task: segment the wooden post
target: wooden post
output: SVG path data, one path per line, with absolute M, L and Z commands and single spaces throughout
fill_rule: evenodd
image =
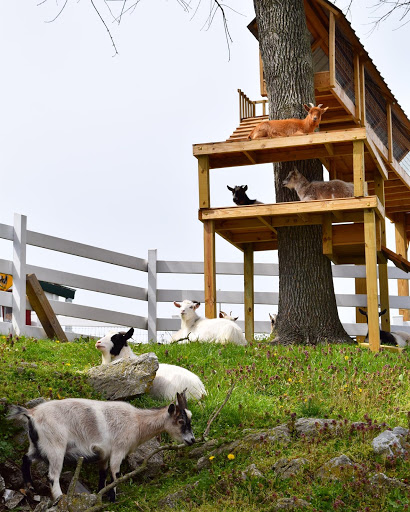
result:
M 361 126 L 365 126 L 366 122 L 366 112 L 365 91 L 365 67 L 363 62 L 361 62 L 360 65 L 360 102 L 361 106 L 360 111 L 361 109 Z
M 391 164 L 393 161 L 393 144 L 392 123 L 392 104 L 389 102 L 387 102 L 387 127 L 388 149 L 388 160 Z
M 209 159 L 208 155 L 198 156 L 198 173 L 199 195 L 199 208 L 210 208 L 210 187 L 209 164 Z
M 389 295 L 388 272 L 387 259 L 385 262 L 379 263 L 379 279 L 380 301 L 380 311 L 387 309 L 387 312 L 381 318 L 381 329 L 390 333 L 391 328 L 390 323 L 390 308 Z M 375 169 L 374 176 L 374 182 L 375 192 L 384 208 L 385 206 L 384 180 L 381 174 Z M 386 228 L 385 219 L 379 219 L 381 230 L 381 245 L 386 247 Z
M 335 59 L 335 18 L 334 13 L 330 11 L 329 14 L 329 87 L 334 88 L 336 84 Z
M 47 335 L 51 339 L 55 337 L 62 342 L 67 342 L 68 340 L 46 296 L 35 274 L 27 274 L 26 288 L 26 292 L 31 305 L 36 313 Z
M 208 318 L 216 318 L 216 275 L 215 252 L 215 225 L 213 220 L 204 221 L 204 283 L 205 305 L 205 316 Z
M 366 274 L 367 296 L 367 303 L 369 338 L 369 345 L 371 350 L 375 352 L 379 352 L 380 346 L 379 315 L 378 306 L 377 271 L 376 235 L 376 230 L 375 213 L 373 209 L 364 210 L 364 226 L 365 248 Z
M 354 191 L 354 196 L 359 197 L 364 196 L 365 171 L 364 160 L 364 142 L 361 140 L 353 141 L 353 169 Z
M 333 254 L 333 239 L 332 218 L 332 214 L 328 213 L 323 216 L 322 229 L 322 238 L 323 254 L 327 256 L 332 260 Z
M 12 272 L 13 276 L 12 299 L 12 328 L 14 334 L 20 336 L 26 334 L 26 254 L 27 232 L 27 217 L 19 214 L 14 214 L 13 247 L 13 263 Z
M 355 278 L 355 294 L 360 295 L 358 294 L 363 294 L 364 296 L 367 292 L 366 283 L 366 279 L 364 278 Z M 364 315 L 360 314 L 359 307 L 356 307 L 356 322 L 359 323 L 366 323 L 366 319 Z M 360 342 L 364 342 L 365 336 L 357 336 L 357 340 L 360 344 Z M 367 312 L 367 308 L 360 308 L 363 309 Z
M 248 342 L 252 341 L 254 337 L 254 256 L 253 247 L 251 243 L 245 244 L 244 251 L 244 308 L 245 330 L 245 337 Z
M 149 250 L 148 253 L 148 340 L 157 341 L 157 250 Z
M 360 75 L 360 57 L 356 52 L 354 55 L 354 78 L 355 100 L 355 117 L 357 121 L 360 121 L 362 116 L 361 107 L 362 104 L 361 99 Z
M 399 213 L 395 215 L 395 232 L 396 248 L 396 252 L 402 256 L 407 259 L 407 252 L 408 242 L 406 232 L 406 226 L 405 213 Z M 400 279 L 397 281 L 398 287 L 398 296 L 409 296 L 409 281 Z M 403 321 L 410 321 L 410 309 L 399 309 L 399 314 L 403 316 Z

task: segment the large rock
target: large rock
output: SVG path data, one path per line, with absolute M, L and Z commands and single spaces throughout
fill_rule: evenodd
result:
M 384 455 L 386 456 L 403 455 L 406 451 L 402 444 L 404 444 L 404 436 L 401 432 L 401 429 L 398 430 L 394 429 L 394 431 L 387 430 L 381 433 L 380 435 L 373 439 L 372 444 L 373 449 L 376 454 Z
M 119 359 L 106 365 L 102 365 L 92 368 L 88 371 L 89 381 L 90 385 L 104 396 L 107 400 L 116 400 L 129 399 L 145 393 L 150 389 L 159 365 L 157 356 L 153 353 L 146 353 L 135 359 Z
M 333 480 L 342 480 L 347 478 L 351 478 L 354 472 L 354 463 L 345 455 L 343 454 L 339 456 L 332 459 L 327 462 L 319 469 L 318 473 L 318 477 Z
M 290 460 L 283 458 L 277 461 L 272 468 L 277 476 L 284 479 L 292 478 L 303 471 L 303 467 L 309 463 L 305 458 L 299 458 Z

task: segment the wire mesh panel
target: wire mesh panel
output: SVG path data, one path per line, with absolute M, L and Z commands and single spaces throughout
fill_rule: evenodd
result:
M 392 110 L 392 125 L 393 147 L 393 155 L 394 157 L 406 171 L 406 172 L 410 174 L 410 158 L 409 154 L 410 140 L 410 135 L 409 131 L 406 127 L 395 114 L 394 110 Z
M 336 22 L 335 33 L 335 66 L 336 80 L 351 100 L 355 103 L 354 71 L 354 54 L 351 43 L 345 38 L 337 23 Z
M 388 145 L 387 118 L 387 110 L 386 101 L 383 96 L 380 88 L 377 83 L 373 80 L 369 72 L 365 68 L 365 96 L 366 118 L 371 127 L 386 148 Z

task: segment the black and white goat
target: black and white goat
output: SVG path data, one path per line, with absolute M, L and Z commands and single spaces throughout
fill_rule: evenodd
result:
M 105 487 L 108 468 L 109 465 L 113 481 L 118 478 L 121 464 L 124 458 L 141 444 L 165 431 L 173 438 L 190 446 L 195 442 L 191 426 L 191 413 L 187 408 L 185 394 L 178 394 L 177 403 L 158 409 L 138 409 L 125 402 L 98 401 L 74 398 L 44 402 L 31 409 L 12 405 L 8 418 L 21 420 L 28 424 L 29 450 L 23 458 L 22 472 L 25 484 L 32 484 L 31 473 L 31 463 L 36 460 L 44 460 L 49 464 L 48 475 L 53 499 L 59 498 L 62 493 L 59 480 L 65 458 L 75 460 L 81 457 L 90 461 L 98 461 L 100 471 L 99 490 Z M 108 493 L 110 501 L 115 501 L 115 488 Z
M 380 330 L 380 340 L 381 344 L 390 345 L 401 347 L 405 347 L 410 341 L 410 334 L 406 332 L 402 331 L 390 332 Z M 368 316 L 367 312 L 360 308 L 359 307 L 359 312 L 366 317 L 367 324 L 368 322 Z M 379 313 L 379 318 L 383 315 L 388 311 L 385 309 Z M 365 342 L 368 342 L 368 332 L 365 338 Z
M 174 400 L 178 393 L 185 390 L 186 396 L 189 399 L 199 400 L 207 394 L 204 385 L 201 380 L 197 375 L 183 367 L 162 363 L 160 363 L 154 379 L 152 386 L 149 391 L 150 395 L 156 398 L 161 398 L 169 400 Z M 128 332 L 121 332 L 111 333 L 105 336 L 96 342 L 96 348 L 102 353 L 102 364 L 108 364 L 121 358 L 135 359 L 137 356 L 128 345 L 128 341 L 133 334 L 134 330 L 132 327 Z
M 235 322 L 239 318 L 238 316 L 236 317 L 232 315 L 232 311 L 228 314 L 221 310 L 219 313 L 219 318 L 221 318 L 233 321 Z
M 233 196 L 233 202 L 237 205 L 243 205 L 262 204 L 264 204 L 255 199 L 252 200 L 247 196 L 246 191 L 248 190 L 248 186 L 246 185 L 231 187 L 227 185 L 227 188 L 232 192 Z

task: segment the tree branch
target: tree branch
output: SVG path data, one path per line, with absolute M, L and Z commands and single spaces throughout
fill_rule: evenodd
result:
M 217 417 L 220 413 L 222 409 L 225 405 L 229 399 L 233 391 L 236 384 L 234 381 L 231 386 L 224 401 L 221 405 L 211 417 L 208 421 L 207 426 L 201 438 L 201 440 L 203 440 L 208 436 L 211 424 Z

